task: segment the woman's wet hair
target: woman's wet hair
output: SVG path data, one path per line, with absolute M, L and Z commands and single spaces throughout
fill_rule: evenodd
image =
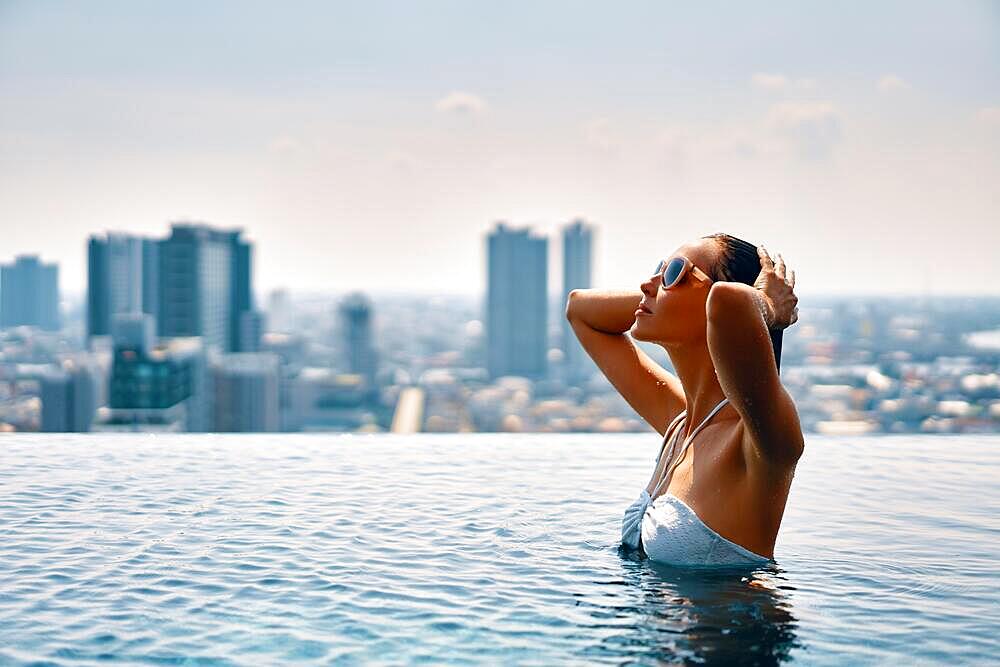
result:
M 728 234 L 719 232 L 701 237 L 716 239 L 720 248 L 720 260 L 710 273 L 713 280 L 718 281 L 739 282 L 752 286 L 761 270 L 760 258 L 758 254 L 756 245 Z M 776 366 L 780 373 L 780 364 L 783 330 L 769 330 Z

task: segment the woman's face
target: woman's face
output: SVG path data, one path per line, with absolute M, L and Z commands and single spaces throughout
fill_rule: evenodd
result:
M 709 276 L 719 257 L 718 241 L 714 239 L 699 239 L 680 246 L 672 253 L 661 258 L 652 258 L 647 276 L 640 286 L 644 296 L 642 303 L 652 312 L 637 314 L 630 332 L 634 339 L 667 345 L 678 343 L 696 341 L 705 337 L 707 324 L 706 303 L 711 284 L 701 281 L 689 270 L 678 284 L 668 289 L 663 288 L 660 275 L 652 273 L 660 259 L 668 261 L 676 255 L 685 256 Z

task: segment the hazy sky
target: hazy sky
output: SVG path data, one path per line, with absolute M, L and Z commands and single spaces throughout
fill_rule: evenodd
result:
M 799 292 L 1000 292 L 1000 4 L 991 2 L 720 3 L 450 2 L 22 2 L 0 1 L 0 262 L 29 251 L 60 263 L 62 289 L 79 291 L 85 284 L 85 236 L 106 229 L 163 235 L 172 219 L 243 227 L 256 245 L 256 287 L 356 288 L 481 293 L 485 286 L 484 234 L 499 219 L 550 233 L 552 291 L 558 289 L 558 226 L 578 216 L 598 224 L 595 265 L 597 287 L 637 288 L 659 258 L 693 237 L 722 230 L 781 252 L 796 273 Z

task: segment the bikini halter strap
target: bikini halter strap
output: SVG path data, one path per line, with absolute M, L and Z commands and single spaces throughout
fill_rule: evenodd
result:
M 671 447 L 668 461 L 669 469 L 667 473 L 654 488 L 653 494 L 650 496 L 655 498 L 656 494 L 663 482 L 671 478 L 674 470 L 683 458 L 694 437 L 723 406 L 728 402 L 728 398 L 723 398 L 706 416 L 687 437 L 684 442 L 676 461 L 673 461 L 674 451 L 677 439 L 680 434 L 683 424 L 680 425 L 674 433 L 671 442 Z M 669 434 L 671 428 L 686 417 L 687 413 L 686 408 L 672 421 L 666 432 Z M 657 463 L 662 455 L 666 442 L 664 442 L 664 446 L 661 450 L 660 454 L 657 458 Z

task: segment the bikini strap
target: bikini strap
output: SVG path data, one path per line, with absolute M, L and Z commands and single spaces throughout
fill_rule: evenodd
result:
M 670 423 L 664 432 L 664 436 L 658 456 L 656 458 L 656 462 L 658 463 L 666 447 L 666 445 L 671 434 L 671 430 L 681 421 L 685 418 L 687 412 L 686 409 L 680 412 Z
M 728 402 L 728 398 L 724 398 L 719 402 L 685 440 L 680 452 L 675 461 L 670 462 L 671 464 L 670 468 L 660 481 L 654 488 L 654 492 L 650 496 L 655 498 L 656 493 L 664 482 L 672 477 L 673 472 L 684 456 L 695 436 L 722 407 Z M 670 454 L 673 459 L 673 447 Z M 676 435 L 674 440 L 676 443 Z

